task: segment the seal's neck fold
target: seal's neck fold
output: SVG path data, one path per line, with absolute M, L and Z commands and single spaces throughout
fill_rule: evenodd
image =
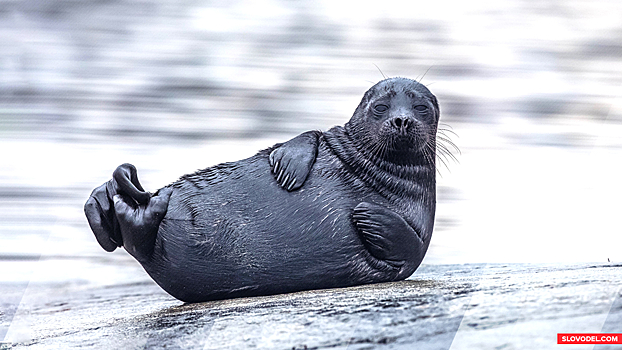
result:
M 418 197 L 435 187 L 435 166 L 426 162 L 419 164 L 400 164 L 380 158 L 367 150 L 364 145 L 358 144 L 357 139 L 350 134 L 347 129 L 337 126 L 324 133 L 324 137 L 329 147 L 334 153 L 346 166 L 349 172 L 363 181 L 384 195 L 406 195 Z

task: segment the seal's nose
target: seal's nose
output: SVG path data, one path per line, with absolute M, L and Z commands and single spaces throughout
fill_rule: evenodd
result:
M 410 127 L 411 128 L 414 123 L 413 121 L 406 117 L 396 117 L 390 120 L 390 122 L 393 127 L 403 132 L 407 131 Z

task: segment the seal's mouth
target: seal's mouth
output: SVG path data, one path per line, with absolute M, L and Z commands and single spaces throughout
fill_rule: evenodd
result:
M 394 117 L 384 122 L 380 131 L 380 135 L 382 142 L 386 143 L 387 148 L 393 151 L 404 152 L 416 152 L 421 150 L 429 140 L 429 137 L 426 126 L 417 120 L 409 117 Z

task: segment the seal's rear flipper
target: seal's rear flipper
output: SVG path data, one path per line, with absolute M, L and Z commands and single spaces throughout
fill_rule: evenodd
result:
M 122 195 L 126 203 L 135 208 L 142 206 L 145 208 L 150 208 L 149 215 L 162 212 L 162 203 L 164 196 L 160 198 L 153 203 L 150 203 L 151 194 L 143 189 L 138 180 L 136 168 L 132 165 L 127 163 L 120 166 L 114 171 L 112 179 L 95 189 L 91 194 L 84 207 L 87 218 L 90 226 L 95 235 L 98 242 L 105 250 L 110 252 L 121 246 L 125 246 L 125 238 L 123 233 L 129 230 L 121 226 L 118 217 L 118 211 L 115 207 L 114 198 L 117 196 Z M 164 193 L 166 197 L 166 203 L 167 205 L 170 192 Z M 163 211 L 166 212 L 166 205 Z M 154 224 L 149 221 L 149 225 Z
M 363 242 L 371 255 L 392 265 L 396 266 L 400 266 L 400 271 L 396 279 L 400 279 L 408 277 L 418 266 L 423 258 L 424 251 L 423 250 L 424 243 L 415 230 L 400 216 L 396 213 L 382 206 L 365 202 L 362 202 L 355 207 L 353 211 L 353 220 L 355 225 L 358 229 Z
M 172 188 L 163 188 L 159 192 L 152 196 L 147 204 L 137 204 L 130 196 L 117 194 L 113 198 L 115 211 L 123 239 L 123 246 L 131 255 L 139 261 L 143 261 L 149 258 L 152 254 L 159 226 L 166 213 L 172 192 Z
M 112 197 L 111 192 L 107 187 L 113 187 L 112 180 L 93 190 L 84 207 L 85 213 L 91 229 L 95 235 L 98 242 L 104 250 L 111 252 L 123 245 L 121 234 L 112 203 Z
M 308 131 L 286 142 L 271 152 L 269 159 L 272 171 L 278 183 L 288 191 L 292 191 L 301 187 L 305 181 L 315 161 L 317 154 L 318 138 L 321 133 L 318 131 Z

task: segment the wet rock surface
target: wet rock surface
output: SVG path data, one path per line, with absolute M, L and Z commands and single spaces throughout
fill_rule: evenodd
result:
M 424 265 L 409 280 L 339 289 L 308 291 L 282 295 L 226 300 L 193 304 L 184 304 L 168 296 L 143 274 L 144 279 L 130 283 L 99 286 L 82 283 L 64 284 L 30 283 L 7 332 L 5 347 L 36 349 L 66 348 L 183 349 L 412 349 L 414 345 L 418 349 L 502 349 L 551 348 L 555 346 L 557 332 L 598 332 L 614 326 L 622 314 L 619 305 L 622 281 L 622 264 L 533 265 L 528 264 L 490 265 L 467 264 L 463 265 Z M 12 293 L 10 286 L 3 285 L 0 290 L 5 295 Z M 1 322 L 7 324 L 6 313 Z

